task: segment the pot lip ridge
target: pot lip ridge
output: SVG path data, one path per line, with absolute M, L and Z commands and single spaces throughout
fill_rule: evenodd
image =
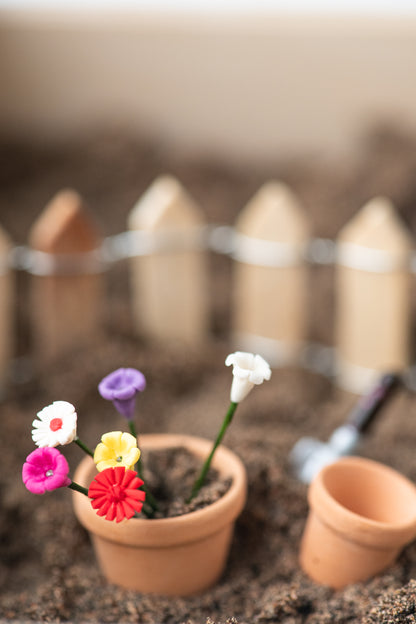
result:
M 133 542 L 140 547 L 165 546 L 176 543 L 195 541 L 214 533 L 235 520 L 244 507 L 247 493 L 247 479 L 245 467 L 240 458 L 227 447 L 220 445 L 215 453 L 212 466 L 224 475 L 233 478 L 230 487 L 222 497 L 206 507 L 180 516 L 159 519 L 131 518 L 120 523 L 110 522 L 97 515 L 86 495 L 73 491 L 73 502 L 75 513 L 82 525 L 88 530 L 107 539 L 126 544 Z M 139 437 L 140 448 L 152 449 L 182 446 L 204 458 L 212 448 L 212 441 L 191 435 L 162 433 L 163 434 L 144 434 Z M 92 457 L 85 457 L 79 464 L 74 475 L 74 481 L 87 487 L 94 467 Z
M 380 462 L 367 458 L 356 456 L 348 456 L 340 459 L 336 462 L 322 469 L 311 484 L 308 491 L 308 501 L 312 511 L 317 515 L 322 522 L 338 533 L 348 533 L 351 540 L 375 546 L 385 545 L 387 534 L 392 541 L 397 541 L 398 544 L 403 544 L 413 539 L 416 534 L 416 511 L 413 518 L 403 522 L 387 522 L 375 520 L 368 518 L 348 509 L 332 497 L 327 490 L 324 481 L 328 472 L 336 465 L 362 466 L 367 469 L 376 470 L 381 470 L 399 480 L 408 487 L 409 493 L 413 492 L 416 500 L 416 487 L 409 479 L 393 468 Z

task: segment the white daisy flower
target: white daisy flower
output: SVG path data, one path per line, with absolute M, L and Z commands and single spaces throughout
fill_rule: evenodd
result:
M 231 390 L 231 401 L 235 403 L 241 402 L 248 394 L 254 386 L 263 383 L 264 380 L 269 380 L 271 376 L 271 370 L 269 364 L 259 355 L 255 355 L 251 353 L 241 352 L 236 352 L 227 356 L 225 363 L 228 366 L 233 365 L 233 380 Z
M 37 413 L 38 419 L 35 419 L 32 424 L 33 428 L 32 435 L 33 440 L 38 447 L 54 447 L 68 444 L 74 440 L 76 436 L 77 415 L 74 406 L 68 402 L 64 401 L 56 401 L 47 406 Z

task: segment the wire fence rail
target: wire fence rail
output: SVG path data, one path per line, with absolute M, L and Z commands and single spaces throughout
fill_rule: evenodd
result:
M 336 240 L 312 237 L 307 215 L 290 189 L 276 181 L 265 184 L 241 212 L 234 225 L 206 224 L 202 211 L 176 179 L 165 177 L 156 180 L 129 214 L 127 231 L 100 239 L 96 229 L 87 216 L 80 196 L 72 191 L 63 191 L 51 200 L 32 228 L 27 245 L 14 246 L 0 230 L 0 379 L 5 385 L 13 356 L 13 326 L 14 272 L 23 271 L 30 275 L 30 303 L 34 356 L 41 361 L 57 356 L 78 341 L 88 340 L 98 327 L 104 297 L 102 283 L 105 274 L 118 262 L 128 261 L 131 275 L 131 299 L 135 330 L 158 341 L 200 342 L 209 339 L 208 253 L 228 256 L 232 264 L 232 339 L 238 349 L 260 352 L 275 367 L 291 364 L 305 368 L 334 379 L 342 387 L 356 393 L 364 393 L 381 372 L 399 371 L 409 388 L 416 390 L 416 366 L 411 361 L 412 307 L 411 303 L 412 277 L 416 272 L 416 256 L 413 239 L 386 198 L 374 198 L 343 227 Z M 334 347 L 312 342 L 308 336 L 308 291 L 313 287 L 310 266 L 333 266 L 336 307 Z
M 126 232 L 105 237 L 99 249 L 82 254 L 52 254 L 33 250 L 29 246 L 21 245 L 11 248 L 0 266 L 0 274 L 10 270 L 24 271 L 30 274 L 40 276 L 66 274 L 104 272 L 111 269 L 112 265 L 118 262 L 132 258 L 150 255 L 154 253 L 182 251 L 185 246 L 179 241 L 169 243 L 163 236 L 158 238 L 146 232 Z M 238 235 L 232 226 L 215 224 L 201 228 L 199 238 L 191 248 L 228 256 L 232 259 L 238 260 Z M 309 240 L 304 252 L 304 260 L 312 265 L 323 266 L 334 266 L 342 257 L 342 246 L 337 245 L 336 241 L 329 238 L 316 237 Z M 416 274 L 416 253 L 409 254 L 408 269 L 410 273 Z M 264 266 L 282 266 L 282 261 L 272 258 L 263 262 Z M 370 265 L 367 270 L 377 272 L 383 272 Z M 278 247 L 278 243 L 272 243 L 274 253 Z M 267 245 L 267 241 L 259 241 L 261 245 Z M 369 256 L 375 250 L 368 249 Z M 257 258 L 257 264 L 261 263 Z

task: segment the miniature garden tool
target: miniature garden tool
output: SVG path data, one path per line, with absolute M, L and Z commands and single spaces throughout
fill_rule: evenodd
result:
M 295 445 L 290 454 L 290 461 L 297 478 L 305 483 L 310 483 L 322 468 L 334 462 L 343 456 L 350 455 L 356 449 L 362 434 L 366 432 L 378 412 L 397 387 L 399 379 L 396 374 L 384 374 L 372 390 L 366 395 L 361 398 L 351 412 L 346 423 L 336 429 L 327 442 L 322 442 L 314 438 L 308 437 L 301 438 Z

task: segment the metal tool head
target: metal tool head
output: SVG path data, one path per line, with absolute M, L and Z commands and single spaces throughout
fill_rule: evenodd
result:
M 308 437 L 301 438 L 294 446 L 289 457 L 292 468 L 297 478 L 304 483 L 309 484 L 322 468 L 336 461 L 341 457 L 350 454 L 357 446 L 359 439 L 359 434 L 357 430 L 347 425 L 343 425 L 335 430 L 326 444 L 314 438 Z
M 328 443 L 324 443 L 316 439 L 309 437 L 299 439 L 293 448 L 290 454 L 290 460 L 294 473 L 298 479 L 304 483 L 309 484 L 317 473 L 326 465 L 332 463 L 338 459 L 338 454 Z
M 367 395 L 361 397 L 356 405 L 349 414 L 347 422 L 334 430 L 329 440 L 325 443 L 311 437 L 301 438 L 294 446 L 290 454 L 289 458 L 293 471 L 299 480 L 309 484 L 322 468 L 336 461 L 343 456 L 351 454 L 357 447 L 361 436 L 368 428 L 386 401 L 397 387 L 399 379 L 396 374 L 390 373 L 382 376 Z

